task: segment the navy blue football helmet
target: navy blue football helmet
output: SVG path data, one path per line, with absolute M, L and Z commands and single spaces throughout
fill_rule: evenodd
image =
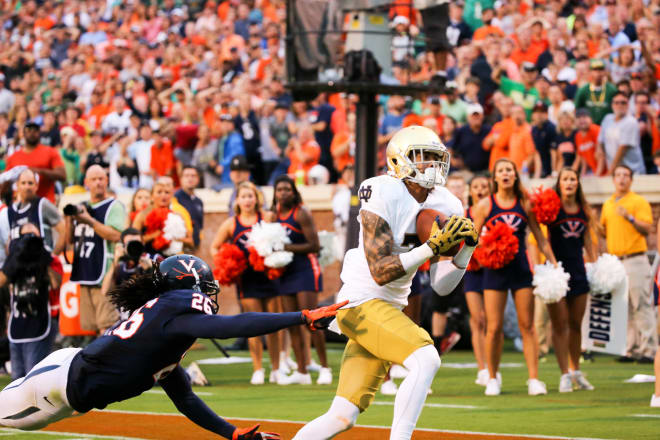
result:
M 209 266 L 201 259 L 195 256 L 187 254 L 182 254 L 169 257 L 162 261 L 157 268 L 159 283 L 164 290 L 191 289 L 191 290 L 203 293 L 211 299 L 214 305 L 213 314 L 217 313 L 219 307 L 217 301 L 217 296 L 220 290 L 218 285 Z

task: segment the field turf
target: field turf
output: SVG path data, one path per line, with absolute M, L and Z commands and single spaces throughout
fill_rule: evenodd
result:
M 654 384 L 628 384 L 623 381 L 638 373 L 653 375 L 652 365 L 618 364 L 611 356 L 597 355 L 594 362 L 583 364 L 583 370 L 597 390 L 558 394 L 559 373 L 554 357 L 549 355 L 547 362 L 540 364 L 539 377 L 548 384 L 549 395 L 528 397 L 525 382 L 527 376 L 522 354 L 514 352 L 507 343 L 502 362 L 516 365 L 502 368 L 503 394 L 498 397 L 483 396 L 484 388 L 475 385 L 476 368 L 452 368 L 447 365 L 473 362 L 472 352 L 455 350 L 446 356 L 433 384 L 433 393 L 429 396 L 417 426 L 421 428 L 507 434 L 559 436 L 575 438 L 630 439 L 660 439 L 660 410 L 648 407 Z M 308 421 L 326 411 L 334 395 L 342 345 L 329 343 L 329 355 L 335 378 L 335 385 L 329 386 L 250 386 L 251 365 L 246 363 L 230 365 L 201 365 L 212 386 L 195 389 L 209 406 L 224 417 L 300 421 Z M 131 400 L 112 405 L 107 409 L 133 412 L 176 413 L 176 409 L 160 389 L 155 388 L 150 392 Z M 376 395 L 376 403 L 358 418 L 358 425 L 391 425 L 394 397 Z M 0 429 L 0 437 L 20 439 L 43 439 L 102 438 L 91 435 L 22 433 Z M 184 360 L 184 366 L 194 360 L 223 356 L 204 340 L 205 349 L 190 351 Z M 0 388 L 9 382 L 8 377 L 0 377 Z M 233 356 L 248 356 L 247 352 L 231 352 Z

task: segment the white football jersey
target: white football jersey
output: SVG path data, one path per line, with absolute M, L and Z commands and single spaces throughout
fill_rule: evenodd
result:
M 442 212 L 446 215 L 463 215 L 461 202 L 444 187 L 436 187 L 429 195 L 426 201 L 421 204 L 415 200 L 401 180 L 387 175 L 382 175 L 365 180 L 361 185 L 358 194 L 361 204 L 360 212 L 366 210 L 377 215 L 386 221 L 392 232 L 394 242 L 392 254 L 400 254 L 406 252 L 418 243 L 416 231 L 416 219 L 420 209 L 434 209 Z M 359 246 L 346 252 L 340 277 L 343 283 L 336 302 L 349 300 L 349 307 L 354 307 L 372 299 L 382 299 L 401 308 L 406 307 L 414 272 L 403 276 L 380 287 L 373 278 L 369 269 L 364 248 L 362 227 L 360 225 Z M 356 221 L 360 222 L 361 218 L 359 214 Z

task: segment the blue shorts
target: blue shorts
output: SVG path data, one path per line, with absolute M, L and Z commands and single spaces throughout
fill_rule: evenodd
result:
M 503 291 L 511 290 L 512 292 L 524 288 L 530 288 L 533 286 L 532 281 L 532 275 L 526 255 L 523 248 L 514 258 L 512 262 L 500 269 L 492 269 L 484 268 L 483 285 L 483 289 Z
M 314 291 L 319 292 L 323 290 L 321 269 L 315 254 L 309 254 L 305 255 L 299 254 L 295 254 L 293 261 L 287 266 L 283 275 L 279 278 L 278 289 L 279 295 L 291 295 L 303 291 Z
M 562 262 L 565 269 L 570 275 L 569 283 L 569 290 L 567 293 L 567 297 L 576 297 L 588 293 L 591 289 L 586 276 L 586 270 L 583 261 L 573 263 L 569 261 Z
M 411 291 L 409 297 L 412 297 L 421 294 L 423 290 L 422 280 L 423 274 L 419 271 L 418 270 L 412 280 L 411 289 Z
M 476 292 L 483 295 L 483 282 L 484 270 L 480 269 L 476 271 L 466 271 L 463 280 L 464 292 Z

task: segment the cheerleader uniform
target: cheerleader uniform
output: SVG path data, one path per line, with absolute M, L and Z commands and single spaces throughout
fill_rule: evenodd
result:
M 494 269 L 484 268 L 483 275 L 483 289 L 506 291 L 510 289 L 513 291 L 524 288 L 532 287 L 532 275 L 526 253 L 526 230 L 528 218 L 519 198 L 511 208 L 504 208 L 498 205 L 494 195 L 490 195 L 491 207 L 485 223 L 488 228 L 499 222 L 504 222 L 514 230 L 514 234 L 519 243 L 518 251 L 511 262 L 500 269 Z
M 304 291 L 314 291 L 318 292 L 322 290 L 322 278 L 321 269 L 317 259 L 316 254 L 311 253 L 307 254 L 302 254 L 294 253 L 293 261 L 287 265 L 283 274 L 279 279 L 279 283 L 278 290 L 280 295 L 289 295 Z M 296 216 L 300 206 L 296 206 L 285 219 L 278 213 L 277 221 L 286 229 L 292 244 L 306 243 L 307 240 L 303 233 L 301 225 L 296 220 Z
M 557 260 L 562 262 L 565 271 L 570 274 L 568 297 L 573 297 L 588 293 L 591 289 L 587 280 L 583 256 L 584 236 L 587 231 L 588 220 L 585 213 L 581 207 L 577 213 L 567 213 L 562 207 L 559 212 L 555 221 L 548 225 L 548 231 L 550 244 Z
M 272 297 L 277 295 L 277 280 L 273 281 L 269 280 L 265 272 L 255 271 L 249 263 L 237 283 L 237 287 L 239 298 L 265 298 Z M 232 236 L 231 242 L 239 247 L 244 253 L 247 259 L 249 256 L 249 252 L 247 248 L 247 235 L 251 230 L 253 226 L 247 226 L 242 224 L 237 216 L 234 216 L 234 232 Z M 257 223 L 262 220 L 261 212 L 257 214 Z
M 483 268 L 479 268 L 477 271 L 467 270 L 463 278 L 463 292 L 475 292 L 483 294 L 483 276 L 484 272 Z M 473 219 L 471 212 L 471 206 L 466 211 L 465 216 L 471 220 Z

